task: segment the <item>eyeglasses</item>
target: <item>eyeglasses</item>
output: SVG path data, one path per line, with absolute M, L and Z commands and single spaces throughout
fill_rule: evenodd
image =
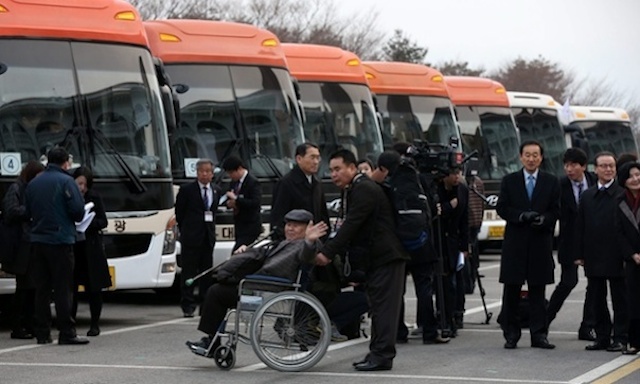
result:
M 615 169 L 616 167 L 616 165 L 614 164 L 598 164 L 597 167 L 607 169 Z

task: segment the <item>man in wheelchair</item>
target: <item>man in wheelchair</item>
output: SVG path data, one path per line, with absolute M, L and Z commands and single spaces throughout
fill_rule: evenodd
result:
M 309 264 L 313 262 L 317 252 L 318 240 L 327 233 L 328 225 L 323 222 L 313 224 L 313 214 L 303 209 L 293 209 L 285 215 L 285 240 L 275 244 L 271 243 L 259 248 L 240 247 L 238 252 L 221 267 L 216 278 L 217 282 L 208 289 L 203 304 L 198 329 L 207 335 L 195 342 L 187 341 L 186 344 L 191 352 L 201 356 L 211 357 L 217 345 L 210 346 L 214 341 L 214 337 L 225 317 L 227 310 L 236 306 L 238 297 L 238 282 L 248 274 L 264 275 L 285 278 L 295 282 L 299 271 L 305 263 Z M 244 259 L 263 262 L 257 271 L 244 268 L 234 261 Z M 219 337 L 214 342 L 220 344 Z

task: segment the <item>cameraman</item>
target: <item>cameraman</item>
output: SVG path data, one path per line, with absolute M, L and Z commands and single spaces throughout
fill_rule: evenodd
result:
M 437 256 L 434 252 L 431 239 L 428 239 L 425 244 L 411 250 L 407 250 L 411 258 L 406 267 L 406 272 L 411 274 L 414 284 L 417 300 L 417 307 L 420 314 L 417 320 L 417 325 L 423 329 L 422 335 L 424 344 L 436 344 L 447 343 L 450 339 L 441 337 L 438 332 L 433 303 L 433 288 L 434 264 L 437 260 Z M 408 159 L 402 159 L 399 153 L 393 150 L 387 150 L 380 155 L 377 162 L 377 166 L 372 173 L 371 179 L 382 185 L 388 195 L 392 195 L 391 191 L 403 187 L 400 185 L 394 185 L 394 176 L 398 171 L 402 161 L 408 161 Z M 397 343 L 404 343 L 408 342 L 408 330 L 404 320 L 404 301 L 402 301 L 398 326 Z M 424 221 L 424 230 L 430 234 L 430 217 Z M 425 209 L 428 210 L 428 206 L 425 201 Z M 418 180 L 415 176 L 415 183 L 418 184 Z M 415 172 L 415 168 L 411 167 L 411 171 Z M 405 291 L 406 289 L 406 273 L 405 275 Z M 394 207 L 396 211 L 400 207 Z
M 468 207 L 469 189 L 461 182 L 461 167 L 451 167 L 443 177 L 437 177 L 438 215 L 439 226 L 436 225 L 435 235 L 436 249 L 442 250 L 443 280 L 444 313 L 445 319 L 444 323 L 447 327 L 443 331 L 442 337 L 457 337 L 457 323 L 462 323 L 465 299 L 464 278 L 460 262 L 468 259 L 469 240 Z M 464 260 L 460 260 L 462 254 Z

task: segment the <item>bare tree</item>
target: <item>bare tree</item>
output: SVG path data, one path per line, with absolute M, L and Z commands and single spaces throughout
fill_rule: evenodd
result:
M 574 81 L 575 75 L 571 72 L 566 71 L 557 63 L 553 63 L 539 55 L 536 59 L 528 60 L 519 57 L 497 70 L 490 73 L 489 76 L 503 84 L 507 90 L 513 91 L 534 92 L 542 93 L 551 95 L 555 100 L 562 100 L 562 96 L 566 94 L 567 90 Z
M 597 79 L 592 79 L 584 78 L 573 82 L 563 100 L 569 99 L 571 105 L 614 107 L 625 109 L 628 113 L 633 126 L 637 132 L 640 131 L 640 106 L 633 98 L 631 94 L 624 91 L 617 91 L 611 87 L 611 85 L 607 78 Z

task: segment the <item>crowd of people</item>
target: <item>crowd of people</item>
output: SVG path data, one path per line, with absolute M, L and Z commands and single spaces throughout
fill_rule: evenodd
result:
M 396 343 L 406 343 L 410 337 L 421 337 L 424 344 L 447 344 L 464 325 L 464 297 L 473 283 L 463 267 L 477 267 L 477 236 L 482 220 L 482 180 L 463 177 L 460 165 L 432 174 L 420 173 L 407 150 L 410 144 L 398 143 L 375 160 L 357 159 L 350 150 L 338 149 L 329 158 L 330 179 L 341 191 L 336 220 L 330 221 L 324 192 L 317 177 L 321 152 L 316 144 L 304 143 L 295 149 L 296 166 L 278 182 L 273 191 L 270 218 L 272 232 L 270 247 L 252 248 L 261 231 L 261 186 L 239 157 L 229 156 L 221 165 L 232 180 L 226 192 L 213 183 L 214 162 L 201 158 L 196 165 L 198 179 L 179 188 L 175 209 L 182 247 L 181 306 L 184 317 L 193 317 L 199 306 L 200 319 L 198 329 L 206 335 L 199 340 L 186 342 L 191 352 L 209 357 L 219 341 L 215 336 L 228 308 L 236 306 L 237 280 L 218 280 L 210 273 L 215 242 L 215 214 L 220 203 L 234 212 L 236 241 L 231 259 L 260 256 L 261 264 L 255 271 L 291 280 L 301 269 L 306 290 L 319 300 L 331 317 L 333 342 L 359 337 L 362 318 L 367 312 L 372 324 L 368 355 L 353 364 L 357 371 L 391 370 L 396 353 Z M 564 155 L 565 176 L 559 178 L 541 170 L 545 149 L 534 139 L 520 145 L 521 170 L 503 177 L 496 212 L 506 221 L 499 280 L 503 284 L 502 311 L 499 320 L 505 341 L 504 348 L 516 348 L 521 337 L 522 287 L 527 284 L 529 328 L 532 348 L 555 349 L 548 339 L 549 328 L 578 280 L 580 266 L 584 267 L 588 284 L 578 338 L 593 341 L 586 349 L 637 354 L 640 346 L 640 163 L 630 154 L 618 159 L 609 151 L 594 155 L 594 173 L 587 171 L 587 155 L 579 148 L 569 148 Z M 11 337 L 21 339 L 36 338 L 41 345 L 52 342 L 50 301 L 55 302 L 59 344 L 86 344 L 89 340 L 78 336 L 75 329 L 78 285 L 83 285 L 90 301 L 91 326 L 87 336 L 100 335 L 101 291 L 111 285 L 100 231 L 108 225 L 101 198 L 92 188 L 91 170 L 81 167 L 69 172 L 69 154 L 58 146 L 49 151 L 46 169 L 38 162 L 29 162 L 4 198 L 2 210 L 3 250 L 2 268 L 16 275 L 17 283 Z M 402 183 L 413 180 L 423 204 L 417 238 L 407 240 L 399 231 L 401 216 L 397 195 L 401 193 Z M 416 329 L 410 332 L 404 321 L 404 294 L 407 276 L 411 274 L 417 296 Z M 558 260 L 561 269 L 560 280 L 547 303 L 545 287 L 554 283 L 553 235 L 559 221 Z M 82 221 L 89 209 L 95 216 L 86 230 L 78 230 L 76 223 Z M 611 290 L 613 319 L 607 306 L 607 282 Z M 198 276 L 198 290 L 190 283 Z

